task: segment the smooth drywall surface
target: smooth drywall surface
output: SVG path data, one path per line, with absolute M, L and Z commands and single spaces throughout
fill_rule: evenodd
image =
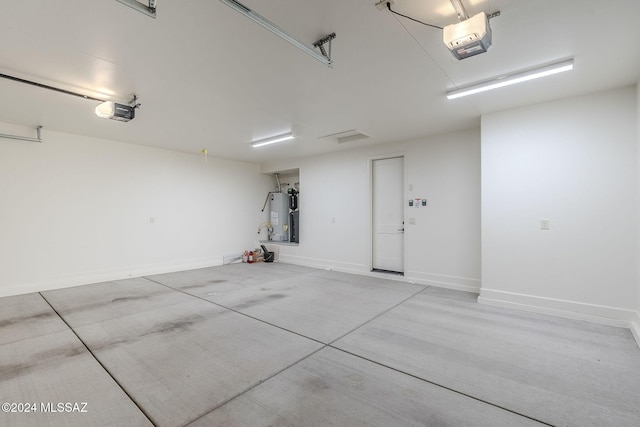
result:
M 479 130 L 471 130 L 413 141 L 362 148 L 316 157 L 267 163 L 262 165 L 263 172 L 268 173 L 299 168 L 300 194 L 300 243 L 298 247 L 279 247 L 280 258 L 284 261 L 366 274 L 371 270 L 371 161 L 377 158 L 404 156 L 406 177 L 405 202 L 405 274 L 403 280 L 473 291 L 479 290 L 480 262 L 480 148 Z M 420 208 L 408 208 L 408 199 L 427 198 L 429 206 Z M 416 224 L 409 224 L 411 218 Z
M 637 159 L 636 94 L 632 87 L 485 115 L 482 119 L 482 288 L 479 302 L 507 304 L 554 313 L 578 313 L 584 318 L 592 316 L 601 320 L 611 318 L 626 325 L 635 307 L 637 282 L 638 170 Z M 541 229 L 541 220 L 549 220 L 549 230 Z
M 637 297 L 635 319 L 632 325 L 632 330 L 639 345 L 640 345 L 640 218 L 637 224 L 638 235 L 637 240 L 637 249 L 638 253 L 637 264 L 638 271 L 637 282 L 637 289 L 636 293 Z M 638 191 L 637 195 L 638 211 L 640 214 L 640 79 L 636 87 L 636 109 L 637 117 L 636 121 L 637 127 L 637 150 L 638 158 L 637 156 L 638 172 Z
M 0 295 L 9 295 L 126 277 L 221 264 L 224 255 L 240 253 L 255 246 L 262 199 L 273 183 L 268 177 L 260 173 L 258 165 L 203 157 L 197 153 L 193 155 L 55 132 L 43 129 L 43 144 L 0 139 L 0 281 Z M 0 123 L 0 133 L 29 133 L 27 129 Z

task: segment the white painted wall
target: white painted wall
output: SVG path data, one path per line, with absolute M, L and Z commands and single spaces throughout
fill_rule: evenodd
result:
M 638 266 L 637 279 L 637 289 L 636 294 L 637 300 L 635 318 L 631 328 L 637 342 L 640 346 L 640 218 L 638 224 L 638 239 L 637 241 L 638 249 L 637 268 Z M 638 155 L 637 159 L 638 167 L 638 194 L 637 192 L 638 211 L 640 214 L 640 79 L 636 87 L 636 110 L 637 116 L 636 120 L 637 128 L 637 151 Z
M 636 97 L 635 88 L 620 89 L 485 115 L 482 119 L 482 288 L 479 301 L 597 320 L 627 326 L 636 308 L 637 292 L 638 163 Z M 540 230 L 540 219 L 550 219 L 550 230 Z
M 255 246 L 257 224 L 261 217 L 261 200 L 272 185 L 271 180 L 260 173 L 258 165 L 210 158 L 206 164 L 201 155 L 193 155 L 55 132 L 43 129 L 44 144 L 0 139 L 0 296 L 16 294 L 134 276 L 221 264 L 223 255 L 237 253 Z M 29 134 L 28 129 L 0 123 L 0 133 Z
M 467 290 L 479 290 L 480 266 L 480 130 L 471 130 L 408 142 L 374 146 L 309 158 L 266 163 L 261 167 L 264 173 L 299 168 L 301 241 L 298 247 L 279 247 L 282 261 L 367 274 L 370 270 L 371 251 L 370 232 L 370 161 L 374 158 L 404 155 L 406 160 L 407 190 L 404 198 L 426 197 L 430 205 L 424 209 L 405 208 L 405 219 L 415 218 L 416 225 L 405 225 L 406 255 L 405 280 Z M 413 185 L 413 191 L 408 190 L 409 185 Z

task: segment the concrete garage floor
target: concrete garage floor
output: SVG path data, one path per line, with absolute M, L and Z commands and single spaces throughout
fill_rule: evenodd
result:
M 0 402 L 16 403 L 12 409 L 24 411 L 27 402 L 32 412 L 0 412 L 0 426 L 520 426 L 539 425 L 570 426 L 640 426 L 640 352 L 629 330 L 480 305 L 473 294 L 283 264 L 234 264 L 225 266 L 104 283 L 0 299 Z M 71 403 L 62 412 L 57 403 Z

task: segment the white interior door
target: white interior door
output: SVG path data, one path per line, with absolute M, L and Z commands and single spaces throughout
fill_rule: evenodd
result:
M 373 198 L 372 215 L 373 233 L 372 244 L 372 268 L 403 273 L 404 271 L 404 157 L 399 157 L 386 159 L 374 160 L 372 166 L 372 192 Z

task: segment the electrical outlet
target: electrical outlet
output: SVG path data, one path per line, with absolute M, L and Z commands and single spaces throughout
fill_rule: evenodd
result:
M 550 221 L 546 219 L 542 219 L 540 222 L 540 228 L 543 230 L 549 230 L 550 226 Z
M 408 220 L 408 224 L 411 225 L 415 225 L 416 223 L 416 219 L 414 218 L 409 218 Z

